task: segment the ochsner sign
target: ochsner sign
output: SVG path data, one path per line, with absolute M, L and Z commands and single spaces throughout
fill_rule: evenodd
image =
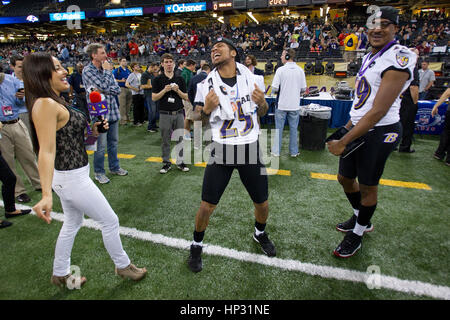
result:
M 193 12 L 206 11 L 206 2 L 199 2 L 197 3 L 185 3 L 179 4 L 165 5 L 165 13 L 176 13 Z

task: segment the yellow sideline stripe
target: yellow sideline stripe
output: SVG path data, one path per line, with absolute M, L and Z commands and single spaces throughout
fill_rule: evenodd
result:
M 267 173 L 270 175 L 274 175 L 289 176 L 291 175 L 291 171 L 289 170 L 279 170 L 271 168 L 267 168 Z M 147 162 L 157 162 L 161 163 L 162 162 L 162 158 L 160 157 L 150 157 L 145 160 Z M 205 168 L 207 164 L 206 162 L 202 162 L 198 163 L 196 163 L 193 165 L 197 167 L 201 167 Z M 174 164 L 177 162 L 174 159 L 170 159 L 171 163 Z
M 163 161 L 161 157 L 150 157 L 145 160 L 147 162 L 157 162 L 162 163 Z M 172 159 L 170 159 L 170 161 L 172 164 L 176 164 L 176 160 Z
M 380 184 L 389 186 L 406 188 L 410 188 L 426 190 L 432 190 L 432 188 L 428 185 L 423 183 L 413 182 L 407 182 L 395 180 L 384 179 L 380 179 Z M 330 180 L 337 180 L 337 175 L 335 175 L 320 173 L 311 172 L 311 178 L 317 179 Z
M 287 176 L 291 176 L 291 171 L 289 170 L 275 169 L 271 168 L 267 168 L 267 173 L 270 175 L 276 175 Z
M 119 154 L 117 155 L 119 159 L 132 159 L 136 157 L 136 155 L 128 154 Z M 90 150 L 87 150 L 87 154 L 90 155 L 94 154 L 94 151 Z M 105 154 L 106 157 L 109 155 Z

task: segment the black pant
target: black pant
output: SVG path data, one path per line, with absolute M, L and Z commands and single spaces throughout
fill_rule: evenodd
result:
M 132 96 L 133 108 L 133 118 L 134 116 L 133 123 L 136 124 L 143 123 L 145 119 L 145 116 L 144 111 L 145 107 L 144 103 L 145 103 L 144 95 L 138 94 L 136 94 Z
M 435 154 L 443 158 L 446 152 L 447 156 L 446 161 L 450 163 L 450 108 L 448 108 L 446 112 L 445 117 L 444 127 L 440 136 L 440 142 Z
M 262 163 L 258 162 L 257 164 L 253 164 L 230 166 L 218 164 L 208 164 L 205 170 L 204 174 L 202 190 L 202 200 L 217 206 L 231 178 L 234 169 L 238 170 L 240 178 L 252 200 L 255 203 L 260 204 L 264 202 L 268 199 L 268 179 L 265 167 Z M 239 193 L 237 197 L 242 196 Z
M 16 211 L 15 202 L 15 197 L 14 199 L 15 191 L 16 177 L 0 153 L 0 179 L 2 182 L 2 194 L 4 202 L 5 212 L 12 212 Z
M 344 177 L 351 179 L 358 178 L 359 183 L 368 186 L 377 186 L 384 170 L 386 162 L 391 152 L 398 146 L 400 137 L 402 136 L 402 129 L 399 122 L 390 125 L 382 126 L 376 126 L 364 136 L 364 144 L 346 157 L 340 157 L 339 162 L 339 174 Z
M 401 102 L 400 115 L 400 121 L 402 125 L 403 130 L 403 134 L 401 142 L 399 147 L 399 151 L 409 151 L 412 143 L 413 133 L 414 135 L 415 122 L 416 114 L 418 110 L 418 105 L 413 103 L 413 101 L 409 98 L 405 97 Z

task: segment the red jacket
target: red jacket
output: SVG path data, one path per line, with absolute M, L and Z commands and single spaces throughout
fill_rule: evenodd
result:
M 129 42 L 128 46 L 130 51 L 130 55 L 137 55 L 139 54 L 139 50 L 138 45 L 134 42 Z

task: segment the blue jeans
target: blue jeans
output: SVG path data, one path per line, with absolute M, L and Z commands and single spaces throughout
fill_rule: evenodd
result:
M 428 92 L 426 91 L 419 93 L 419 99 L 422 100 L 426 100 L 428 95 Z
M 145 96 L 146 106 L 146 107 L 148 111 L 148 130 L 152 129 L 156 129 L 156 114 L 157 110 L 156 103 L 152 100 L 151 96 Z
M 280 155 L 281 150 L 283 129 L 285 124 L 286 117 L 289 125 L 289 151 L 291 155 L 296 155 L 298 152 L 298 132 L 297 132 L 299 120 L 299 111 L 285 111 L 277 109 L 275 111 L 275 127 L 278 131 L 279 134 L 278 139 L 278 144 L 275 140 L 275 144 L 272 150 L 273 153 Z
M 117 120 L 109 123 L 109 130 L 105 133 L 101 133 L 98 138 L 97 143 L 97 150 L 94 154 L 94 172 L 97 174 L 105 174 L 104 164 L 105 154 L 105 147 L 107 147 L 108 159 L 109 167 L 110 171 L 118 171 L 120 168 L 119 160 L 117 156 L 118 144 L 118 137 L 119 121 Z

